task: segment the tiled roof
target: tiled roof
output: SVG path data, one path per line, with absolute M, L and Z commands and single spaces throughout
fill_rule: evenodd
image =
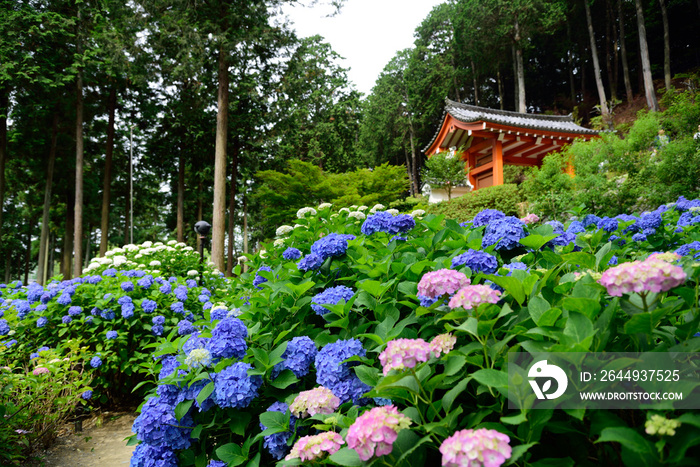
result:
M 456 119 L 464 123 L 479 121 L 483 121 L 492 123 L 546 131 L 552 131 L 583 134 L 598 134 L 598 131 L 585 128 L 578 125 L 574 122 L 571 115 L 562 116 L 535 114 L 525 114 L 517 112 L 491 109 L 458 103 L 447 99 L 445 111 Z
M 585 128 L 576 124 L 571 115 L 563 116 L 536 114 L 530 114 L 492 109 L 459 103 L 446 98 L 445 114 L 449 114 L 460 122 L 467 123 L 482 121 L 495 124 L 512 126 L 520 128 L 545 131 L 592 135 L 598 135 L 598 131 Z M 439 127 L 434 136 L 422 151 L 426 151 L 435 141 L 440 131 Z

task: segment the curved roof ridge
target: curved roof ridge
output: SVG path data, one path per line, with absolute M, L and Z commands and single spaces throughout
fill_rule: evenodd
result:
M 532 114 L 498 109 L 494 109 L 466 104 L 450 100 L 449 98 L 446 98 L 446 106 L 452 106 L 479 113 L 499 115 L 509 117 L 527 118 L 531 119 L 546 120 L 561 120 L 573 122 L 573 118 L 571 113 L 567 115 Z

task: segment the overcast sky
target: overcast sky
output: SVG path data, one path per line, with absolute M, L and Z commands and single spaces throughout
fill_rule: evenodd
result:
M 350 69 L 348 73 L 349 78 L 360 92 L 369 94 L 377 78 L 384 67 L 398 51 L 413 46 L 413 32 L 435 5 L 442 4 L 446 0 L 346 0 L 340 14 L 334 17 L 323 17 L 329 12 L 328 8 L 286 7 L 285 12 L 294 23 L 299 37 L 306 37 L 319 34 L 332 46 L 333 50 L 346 59 L 342 66 Z

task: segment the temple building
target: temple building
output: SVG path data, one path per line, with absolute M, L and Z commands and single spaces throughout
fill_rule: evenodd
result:
M 585 128 L 576 124 L 571 115 L 561 116 L 522 113 L 484 108 L 460 103 L 446 99 L 444 120 L 441 127 L 423 152 L 429 157 L 443 151 L 456 151 L 465 162 L 465 167 L 469 172 L 469 183 L 474 189 L 503 184 L 503 165 L 540 166 L 544 157 L 577 139 L 588 140 L 598 135 L 598 131 Z

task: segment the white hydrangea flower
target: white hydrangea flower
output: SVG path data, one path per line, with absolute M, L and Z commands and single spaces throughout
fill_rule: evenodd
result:
M 178 242 L 180 243 L 176 243 L 176 247 L 181 248 L 186 247 L 186 244 L 182 242 Z
M 227 317 L 237 317 L 241 315 L 242 313 L 242 311 L 238 308 L 234 308 L 228 312 Z
M 261 249 L 259 252 L 259 256 L 262 258 L 266 258 L 267 256 L 267 251 L 265 249 Z
M 306 226 L 299 224 L 295 224 L 294 227 L 294 229 L 303 228 L 307 228 Z
M 144 248 L 146 249 L 142 249 L 141 252 L 142 255 L 151 255 L 155 250 L 151 248 Z
M 139 253 L 135 255 L 135 259 L 139 259 L 143 257 L 143 254 Z
M 356 205 L 351 205 L 350 208 L 350 210 L 357 210 L 358 208 L 358 206 Z
M 293 227 L 288 225 L 282 225 L 276 229 L 276 236 L 281 237 L 293 231 Z
M 214 267 L 215 265 L 216 264 L 212 261 L 210 261 L 206 264 L 210 267 Z
M 339 217 L 339 214 L 337 213 L 335 213 L 330 216 L 331 219 Z
M 171 263 L 175 263 L 176 261 L 177 260 L 173 258 L 171 259 L 170 260 Z
M 348 214 L 348 217 L 351 217 L 359 220 L 363 220 L 366 218 L 365 214 L 359 211 L 353 211 Z
M 149 265 L 152 267 L 157 267 L 161 266 L 161 262 L 157 260 L 154 260 L 149 263 Z
M 350 211 L 350 209 L 346 208 L 342 208 L 338 211 L 341 212 L 349 213 Z
M 169 252 L 172 252 L 177 250 L 171 246 L 169 246 L 165 249 Z
M 193 247 L 189 246 L 185 246 L 183 249 L 183 251 L 192 251 L 194 250 Z
M 165 245 L 164 244 L 164 243 L 159 241 L 159 242 L 154 243 L 153 246 L 157 247 Z
M 151 273 L 154 274 L 160 274 L 160 270 L 156 269 L 157 270 L 152 270 Z
M 332 207 L 332 203 L 323 203 L 318 206 L 318 210 L 321 210 L 326 209 Z
M 368 206 L 363 205 L 356 208 L 358 209 L 356 210 L 360 211 L 364 211 L 368 209 Z
M 100 263 L 104 265 L 109 265 L 113 263 L 113 261 L 111 258 L 105 257 L 100 259 Z
M 189 270 L 187 273 L 188 276 L 193 277 L 198 275 L 198 271 L 194 270 Z
M 120 256 L 116 256 L 113 258 L 115 267 L 116 266 L 120 266 L 126 263 L 127 262 L 127 258 L 126 256 L 118 255 Z
M 421 217 L 425 215 L 425 211 L 422 209 L 418 209 L 413 211 L 410 214 L 412 218 Z
M 248 261 L 248 257 L 244 256 L 239 256 L 237 259 L 238 264 L 241 264 Z
M 385 212 L 387 212 L 395 216 L 399 214 L 399 211 L 396 209 L 389 209 Z
M 140 246 L 132 244 L 127 244 L 129 245 L 126 245 L 122 248 L 126 251 L 136 251 L 140 250 Z
M 318 213 L 317 212 L 314 208 L 310 207 L 306 207 L 299 209 L 297 212 L 297 218 L 305 218 L 307 213 L 308 215 L 309 213 L 313 216 L 314 216 Z
M 385 206 L 381 204 L 375 204 L 370 210 L 371 213 L 375 213 L 378 211 L 380 211 L 385 209 Z
M 276 247 L 280 247 L 284 245 L 285 239 L 276 239 L 274 242 L 274 246 Z
M 139 264 L 138 263 L 137 268 L 141 269 L 145 269 L 146 267 L 146 265 L 142 263 L 143 264 Z
M 171 240 L 167 242 L 167 245 L 172 246 L 177 244 L 177 241 L 175 240 Z
M 108 257 L 114 256 L 113 255 L 117 252 L 114 250 L 109 250 L 105 252 L 105 256 Z
M 149 248 L 153 245 L 153 242 L 149 241 L 148 241 L 141 243 L 142 247 Z

